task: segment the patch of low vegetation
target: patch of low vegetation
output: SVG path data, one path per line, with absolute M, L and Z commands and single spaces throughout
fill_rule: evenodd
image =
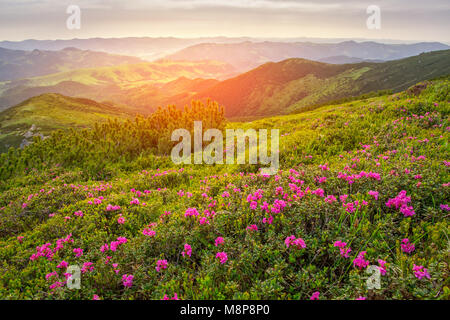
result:
M 0 298 L 5 299 L 402 299 L 449 299 L 449 147 L 449 80 L 443 79 L 430 82 L 419 93 L 414 90 L 322 107 L 299 114 L 262 119 L 248 123 L 226 123 L 220 105 L 195 103 L 184 111 L 175 108 L 161 109 L 153 116 L 125 121 L 109 121 L 84 130 L 59 131 L 22 149 L 12 149 L 0 155 Z M 174 127 L 192 129 L 193 120 L 201 120 L 206 128 L 280 128 L 280 171 L 274 176 L 260 175 L 258 165 L 174 165 L 167 155 L 173 145 L 169 138 Z M 68 289 L 66 267 L 78 264 L 81 275 L 81 289 Z M 369 289 L 366 280 L 372 275 L 366 271 L 372 266 L 380 275 L 380 288 Z

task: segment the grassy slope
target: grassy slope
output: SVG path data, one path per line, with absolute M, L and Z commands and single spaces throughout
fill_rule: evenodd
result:
M 91 299 L 95 293 L 103 299 L 160 299 L 165 295 L 172 297 L 176 292 L 181 299 L 308 299 L 314 291 L 319 291 L 321 299 L 353 299 L 362 296 L 372 299 L 446 299 L 450 297 L 448 274 L 448 214 L 440 205 L 449 203 L 449 170 L 444 161 L 448 161 L 449 80 L 441 80 L 431 85 L 418 96 L 404 93 L 320 108 L 310 112 L 264 119 L 245 124 L 233 123 L 230 127 L 281 128 L 280 158 L 283 171 L 278 178 L 255 176 L 255 166 L 185 166 L 184 170 L 153 157 L 130 160 L 123 166 L 110 165 L 111 175 L 108 181 L 90 181 L 84 174 L 83 164 L 71 169 L 55 166 L 17 176 L 3 184 L 8 187 L 1 195 L 0 228 L 0 298 Z M 50 285 L 64 278 L 57 266 L 62 260 L 79 265 L 93 261 L 94 270 L 83 273 L 81 290 L 49 289 Z M 381 277 L 381 290 L 368 290 L 365 283 L 368 275 L 353 266 L 353 261 L 362 251 L 371 265 L 378 265 L 377 259 L 385 260 L 387 273 Z M 266 200 L 272 208 L 276 199 L 286 201 L 287 205 L 279 214 L 250 209 L 246 197 L 259 189 L 264 192 L 259 204 Z M 49 242 L 54 248 L 56 240 L 70 234 L 74 242 L 65 243 L 51 261 L 41 257 L 34 261 L 29 259 L 39 245 Z M 397 209 L 387 207 L 385 203 L 402 190 L 406 191 L 416 214 L 407 218 Z M 207 208 L 218 213 L 202 226 L 198 218 L 183 216 L 187 208 L 197 208 L 202 216 Z M 115 251 L 100 252 L 100 246 L 125 236 L 128 240 Z M 292 235 L 303 238 L 307 248 L 286 248 L 285 238 Z M 352 250 L 348 258 L 341 257 L 333 242 L 343 240 Z M 341 177 L 341 173 L 357 175 L 363 172 L 379 173 L 379 178 L 355 177 L 351 183 Z M 413 264 L 425 266 L 432 279 L 414 277 Z M 410 254 L 401 252 L 400 242 L 407 237 L 416 247 Z M 349 195 L 344 203 L 354 203 L 357 210 L 349 212 L 339 199 L 340 195 Z M 132 288 L 125 288 L 121 281 L 124 274 L 134 276 Z M 320 190 L 327 196 L 334 195 L 338 201 L 327 203 L 321 196 L 310 192 Z M 168 260 L 168 268 L 157 273 L 155 267 L 158 259 Z M 192 256 L 180 256 L 186 242 L 192 246 Z M 215 254 L 224 251 L 228 256 L 226 263 L 220 264 Z M 224 245 L 216 247 L 213 242 L 219 235 L 225 239 Z M 107 204 L 120 205 L 120 211 L 106 211 Z M 157 232 L 151 238 L 141 232 L 148 227 Z M 80 258 L 74 257 L 73 248 L 81 248 L 85 251 Z M 293 182 L 303 191 L 294 200 Z M 262 218 L 274 217 L 273 224 L 263 224 Z M 45 280 L 45 274 L 57 271 L 58 276 Z M 258 225 L 258 231 L 246 230 L 251 223 Z M 370 190 L 379 192 L 378 200 L 368 194 Z M 192 193 L 192 197 L 180 196 L 179 190 Z M 100 205 L 88 203 L 103 196 Z M 318 166 L 328 163 L 329 170 L 323 171 Z M 318 183 L 317 177 L 327 177 L 326 182 Z M 85 214 L 82 218 L 73 214 L 80 210 Z M 275 191 L 282 186 L 285 197 Z M 120 216 L 125 218 L 125 224 L 117 223 Z M 135 190 L 152 192 L 139 195 Z M 105 264 L 106 256 L 111 256 L 111 262 Z M 137 197 L 140 204 L 130 204 Z M 207 193 L 210 198 L 206 200 L 201 193 Z M 19 242 L 17 236 L 25 237 Z
M 399 92 L 419 81 L 429 79 L 450 73 L 450 50 L 427 53 L 404 59 L 382 63 L 365 63 L 341 65 L 331 65 L 300 59 L 291 59 L 276 63 L 269 63 L 251 71 L 234 78 L 226 80 L 207 90 L 196 95 L 197 99 L 211 98 L 227 106 L 227 116 L 232 117 L 274 115 L 299 111 L 304 107 L 349 96 L 355 96 L 373 91 L 392 89 Z
M 86 50 L 81 50 L 73 48 L 68 48 L 58 51 L 43 51 L 37 50 L 31 51 L 11 50 L 0 48 L 0 80 L 10 80 L 27 78 L 82 68 L 122 65 L 123 64 L 136 64 L 144 61 L 135 57 L 115 55 L 102 52 L 97 52 Z
M 109 67 L 80 69 L 37 77 L 14 82 L 6 82 L 0 83 L 0 109 L 16 104 L 37 94 L 50 93 L 58 93 L 78 97 L 85 97 L 99 101 L 112 100 L 117 103 L 127 103 L 131 106 L 143 108 L 142 112 L 146 112 L 153 107 L 164 104 L 174 95 L 191 91 L 198 84 L 199 88 L 195 92 L 205 89 L 204 82 L 199 84 L 197 78 L 216 79 L 221 79 L 233 73 L 233 68 L 223 63 L 211 61 L 195 62 L 176 62 L 163 61 L 156 63 L 147 63 Z M 193 79 L 191 83 L 186 83 L 177 90 L 166 90 L 163 85 L 181 79 Z M 148 95 L 143 95 L 143 91 L 149 91 Z
M 60 73 L 47 75 L 27 80 L 30 86 L 43 86 L 54 85 L 62 81 L 70 80 L 89 85 L 94 85 L 115 84 L 125 88 L 133 87 L 149 83 L 164 83 L 178 79 L 179 77 L 196 78 L 219 78 L 232 72 L 232 68 L 224 63 L 212 61 L 192 62 L 181 62 L 161 61 L 163 62 L 145 63 L 108 67 L 81 69 Z
M 78 128 L 86 128 L 92 126 L 97 122 L 105 121 L 109 118 L 117 118 L 115 117 L 127 118 L 132 114 L 132 110 L 121 109 L 109 105 L 103 104 L 87 99 L 66 97 L 58 94 L 44 94 L 27 100 L 20 104 L 4 111 L 0 113 L 0 151 L 5 151 L 11 146 L 17 147 L 25 139 L 24 134 L 29 131 L 32 126 L 35 126 L 34 134 L 42 134 L 47 137 L 51 132 L 59 129 Z

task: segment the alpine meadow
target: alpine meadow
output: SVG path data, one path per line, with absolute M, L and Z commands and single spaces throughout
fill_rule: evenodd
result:
M 307 3 L 303 1 L 153 1 L 117 6 L 102 0 L 90 5 L 78 0 L 81 16 L 53 0 L 17 4 L 7 1 L 1 7 L 15 17 L 16 36 L 1 21 L 0 44 L 0 300 L 228 300 L 222 311 L 200 304 L 183 304 L 177 315 L 214 317 L 219 312 L 238 312 L 232 300 L 312 300 L 449 300 L 450 188 L 450 51 L 447 20 L 424 8 L 420 15 L 437 15 L 434 23 L 408 20 L 393 0 L 380 4 L 381 27 L 371 27 L 370 10 L 349 2 L 335 1 L 343 24 L 332 27 L 328 2 Z M 238 12 L 243 15 L 242 30 L 229 21 Z M 252 305 L 246 312 L 270 313 L 261 305 Z M 449 3 L 435 0 L 442 12 L 450 12 Z M 146 23 L 140 20 L 143 13 L 159 15 Z M 210 24 L 211 15 L 223 22 L 223 26 Z M 411 11 L 425 6 L 414 0 Z M 21 21 L 28 16 L 36 25 Z M 310 17 L 325 21 L 321 26 Z

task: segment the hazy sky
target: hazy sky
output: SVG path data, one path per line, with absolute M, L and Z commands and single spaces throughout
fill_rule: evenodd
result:
M 440 41 L 450 42 L 450 0 L 381 0 L 377 1 L 345 0 L 338 1 L 326 0 L 303 1 L 297 0 L 111 0 L 0 0 L 0 40 L 91 38 L 92 37 L 160 36 L 189 37 L 214 36 L 293 37 L 356 38 Z M 366 27 L 367 16 L 366 10 L 369 5 L 378 5 L 381 10 L 381 30 L 371 30 Z M 77 30 L 69 30 L 66 26 L 66 21 L 69 16 L 66 12 L 68 5 L 78 5 L 81 10 L 81 28 Z

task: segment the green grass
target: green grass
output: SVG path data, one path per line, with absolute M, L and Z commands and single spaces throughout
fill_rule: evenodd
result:
M 44 94 L 30 99 L 14 107 L 8 109 L 0 113 L 0 152 L 5 152 L 10 147 L 18 147 L 25 138 L 24 135 L 34 124 L 35 128 L 35 134 L 42 134 L 47 137 L 52 132 L 59 129 L 65 130 L 71 128 L 85 128 L 92 127 L 95 123 L 107 121 L 110 118 L 121 118 L 125 119 L 131 117 L 133 112 L 125 113 L 126 110 L 86 99 L 65 97 L 57 94 Z
M 0 156 L 0 297 L 4 299 L 92 299 L 95 294 L 102 299 L 159 299 L 176 294 L 182 299 L 309 299 L 314 292 L 320 291 L 320 299 L 355 299 L 361 296 L 371 299 L 449 299 L 448 258 L 449 229 L 448 211 L 440 206 L 449 204 L 449 116 L 449 80 L 441 79 L 400 93 L 322 107 L 298 114 L 261 119 L 250 123 L 228 123 L 228 128 L 280 128 L 280 171 L 275 178 L 260 176 L 256 165 L 193 165 L 175 166 L 166 155 L 171 146 L 167 139 L 172 129 L 187 126 L 194 119 L 221 123 L 222 116 L 213 105 L 206 109 L 196 105 L 185 113 L 172 109 L 147 119 L 139 118 L 134 122 L 108 122 L 88 130 L 54 133 L 50 138 L 38 141 L 22 150 L 11 150 Z M 56 266 L 63 260 L 74 266 L 92 262 L 94 269 L 81 274 L 81 290 L 70 290 L 64 285 L 52 290 L 51 285 L 64 280 L 63 271 Z M 367 289 L 368 274 L 353 265 L 353 261 L 363 250 L 370 265 L 379 265 L 378 259 L 386 261 L 386 274 L 381 276 L 381 289 Z M 48 243 L 55 249 L 56 242 L 70 234 L 73 242 L 65 242 L 50 260 L 44 257 L 30 260 L 37 247 Z M 408 216 L 385 203 L 396 196 L 405 190 L 415 214 Z M 187 208 L 195 208 L 206 218 L 207 209 L 217 213 L 202 225 L 198 217 L 185 217 Z M 120 236 L 128 239 L 114 251 L 100 252 L 101 245 L 115 241 Z M 280 212 L 265 212 L 258 207 L 266 200 L 272 209 L 280 199 L 287 204 Z M 305 241 L 306 248 L 285 247 L 285 239 L 292 235 Z M 342 257 L 333 245 L 339 239 L 352 249 L 348 258 Z M 262 190 L 257 210 L 251 209 L 246 196 Z M 431 278 L 417 279 L 413 270 L 414 264 L 426 268 Z M 416 246 L 412 253 L 402 252 L 400 244 L 405 237 Z M 338 197 L 348 195 L 346 202 L 355 204 L 355 211 L 347 210 Z M 132 287 L 125 287 L 121 277 L 126 274 L 134 276 Z M 159 272 L 155 269 L 158 260 L 168 260 L 168 268 Z M 222 265 L 216 257 L 217 252 L 227 252 L 228 260 Z M 186 258 L 181 255 L 186 243 L 192 246 L 192 255 Z M 321 188 L 325 196 L 334 195 L 338 201 L 328 203 L 318 193 Z M 141 232 L 149 227 L 157 233 L 150 238 Z M 106 211 L 107 204 L 121 206 L 119 211 Z M 74 257 L 73 248 L 83 248 L 82 257 Z M 224 237 L 224 245 L 215 247 L 215 238 Z M 354 176 L 353 184 L 343 178 L 342 173 Z M 252 223 L 258 225 L 258 232 L 246 229 Z M 379 199 L 369 195 L 369 191 L 379 191 Z M 272 215 L 272 225 L 261 222 Z M 46 275 L 56 271 L 57 276 L 46 280 Z M 327 177 L 326 182 L 318 183 L 318 177 Z M 130 203 L 133 198 L 139 198 L 139 205 Z M 329 169 L 324 171 L 318 166 L 326 164 Z M 126 218 L 123 224 L 117 223 L 120 217 Z M 99 197 L 102 203 L 90 204 Z M 81 210 L 83 217 L 73 214 Z M 374 175 L 365 177 L 362 172 Z

